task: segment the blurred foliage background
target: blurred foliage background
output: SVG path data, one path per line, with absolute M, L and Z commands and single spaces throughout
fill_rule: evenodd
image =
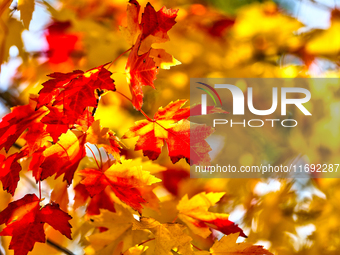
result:
M 179 9 L 177 23 L 169 33 L 171 41 L 164 44 L 166 51 L 183 63 L 168 70 L 160 70 L 155 82 L 156 90 L 145 88 L 145 97 L 143 109 L 149 116 L 153 116 L 157 109 L 175 100 L 189 98 L 189 82 L 191 77 L 274 77 L 278 78 L 311 77 L 338 78 L 340 61 L 340 2 L 307 0 L 294 1 L 218 0 L 208 1 L 161 0 L 150 1 L 157 11 L 163 6 Z M 126 23 L 126 0 L 86 0 L 34 1 L 33 7 L 30 1 L 0 0 L 0 117 L 9 112 L 11 107 L 27 103 L 29 94 L 38 92 L 43 82 L 47 80 L 46 75 L 53 72 L 69 72 L 76 69 L 86 70 L 114 60 L 130 47 L 119 31 L 119 26 Z M 248 235 L 251 242 L 263 245 L 276 255 L 294 254 L 304 255 L 340 254 L 340 180 L 315 178 L 274 180 L 270 179 L 190 179 L 188 167 L 183 160 L 173 166 L 165 154 L 156 161 L 169 169 L 160 174 L 164 182 L 156 187 L 156 193 L 161 202 L 159 213 L 147 208 L 144 212 L 162 222 L 171 221 L 175 218 L 177 202 L 186 194 L 190 196 L 202 191 L 225 191 L 226 195 L 214 210 L 231 214 L 230 219 L 240 225 Z M 110 128 L 121 137 L 135 121 L 145 118 L 134 110 L 130 103 L 118 94 L 108 93 L 102 97 L 95 118 L 101 120 L 101 124 Z M 315 157 L 319 159 L 324 155 L 338 159 L 340 135 L 337 129 L 331 141 L 326 130 L 318 133 L 316 129 L 313 135 L 317 141 L 313 146 L 323 145 L 315 149 Z M 129 95 L 125 72 L 127 54 L 119 58 L 110 68 L 118 90 L 123 93 Z M 319 88 L 317 94 L 321 103 L 335 103 L 334 115 L 328 117 L 334 119 L 335 125 L 339 126 L 336 119 L 340 112 L 338 83 L 332 88 Z M 71 242 L 65 239 L 51 229 L 51 238 L 80 255 L 89 242 L 78 238 Z M 30 191 L 37 192 L 30 173 L 23 174 L 17 198 Z M 83 220 L 84 210 L 77 209 L 72 223 L 75 234 L 84 232 Z M 57 250 L 45 244 L 37 244 L 32 254 L 58 254 Z M 126 151 L 127 157 L 143 157 L 141 152 L 131 152 L 135 141 L 123 141 L 130 149 Z M 6 207 L 11 198 L 6 192 L 0 191 L 0 211 Z M 215 234 L 206 240 L 194 239 L 202 249 L 211 246 Z M 1 237 L 1 251 L 5 254 L 13 254 L 7 250 L 9 239 Z M 59 182 L 51 180 L 44 185 L 44 191 L 48 197 L 52 186 Z M 72 211 L 73 191 L 68 189 L 69 201 L 68 210 Z M 34 7 L 32 22 L 23 9 Z M 233 137 L 228 138 L 228 143 L 236 143 Z M 148 1 L 139 1 L 143 7 Z

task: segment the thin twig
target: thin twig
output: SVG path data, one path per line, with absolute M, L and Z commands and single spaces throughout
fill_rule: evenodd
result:
M 48 240 L 47 238 L 46 243 L 49 245 L 53 247 L 61 252 L 65 253 L 63 254 L 71 255 L 75 255 L 75 254 L 66 248 L 61 246 L 53 241 L 49 239 Z
M 41 180 L 39 180 L 39 200 L 41 201 L 42 198 L 41 193 L 42 193 L 41 190 Z
M 110 64 L 106 69 L 108 70 L 112 65 L 114 63 L 122 56 L 128 52 L 132 49 L 132 47 L 130 48 L 119 55 L 115 60 L 110 63 Z
M 148 117 L 146 113 L 141 109 L 139 111 L 151 122 L 155 122 L 149 117 Z
M 154 122 L 151 118 L 147 116 L 145 112 L 141 109 L 139 110 L 149 121 Z M 114 91 L 119 94 L 128 100 L 132 103 L 132 100 L 122 93 L 118 91 Z
M 115 92 L 119 94 L 128 100 L 132 103 L 132 100 L 122 93 L 116 90 Z
M 203 250 L 199 248 L 193 244 L 191 244 L 193 247 L 200 251 L 201 251 Z
M 149 239 L 138 244 L 138 246 L 140 246 L 150 241 L 156 240 L 154 239 L 156 238 L 152 238 L 150 239 Z
M 18 145 L 20 144 L 14 143 L 15 144 L 11 145 L 17 149 L 22 149 L 22 146 Z

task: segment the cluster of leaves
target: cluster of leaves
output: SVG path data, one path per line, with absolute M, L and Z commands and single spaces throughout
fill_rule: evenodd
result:
M 37 118 L 50 137 L 44 137 L 35 148 L 55 148 L 61 138 L 70 132 L 77 145 L 67 150 L 77 155 L 78 144 L 85 140 L 86 156 L 81 160 L 70 185 L 61 178 L 48 177 L 41 183 L 43 200 L 37 208 L 44 208 L 56 202 L 62 210 L 72 216 L 72 238 L 81 242 L 70 241 L 49 223 L 42 220 L 48 245 L 37 243 L 31 254 L 55 253 L 53 242 L 76 252 L 85 247 L 86 254 L 102 253 L 153 254 L 157 243 L 154 229 L 133 229 L 122 223 L 126 209 L 135 216 L 132 222 L 139 218 L 139 213 L 164 225 L 168 222 L 189 227 L 183 231 L 191 237 L 191 246 L 212 252 L 215 240 L 225 228 L 204 211 L 202 215 L 179 212 L 178 203 L 187 196 L 193 199 L 197 194 L 225 193 L 219 202 L 209 208 L 210 213 L 232 212 L 251 243 L 263 242 L 275 254 L 338 254 L 340 249 L 339 218 L 340 179 L 269 180 L 251 179 L 190 179 L 185 159 L 172 164 L 178 155 L 171 158 L 163 152 L 172 144 L 173 130 L 178 123 L 188 123 L 188 119 L 178 121 L 169 116 L 168 122 L 158 115 L 162 126 L 172 131 L 161 133 L 162 129 L 142 117 L 121 94 L 136 93 L 131 96 L 136 110 L 140 104 L 147 115 L 153 116 L 159 107 L 168 105 L 170 101 L 189 97 L 188 82 L 189 77 L 339 77 L 339 6 L 316 1 L 265 1 L 203 1 L 183 0 L 165 1 L 152 1 L 157 11 L 165 4 L 169 7 L 179 9 L 176 19 L 178 25 L 173 26 L 170 32 L 164 32 L 172 21 L 165 18 L 160 32 L 150 30 L 151 38 L 140 38 L 140 49 L 151 48 L 149 56 L 161 69 L 179 63 L 161 50 L 162 62 L 157 64 L 158 55 L 151 53 L 163 47 L 184 64 L 173 67 L 170 72 L 161 72 L 149 61 L 150 70 L 143 68 L 141 58 L 134 66 L 132 56 L 123 55 L 115 62 L 102 68 L 114 73 L 115 87 L 118 91 L 102 94 L 101 88 L 91 92 L 98 104 L 91 100 L 98 108 L 90 106 L 79 122 L 67 124 L 74 116 L 72 109 L 55 102 L 39 107 L 43 118 L 50 115 L 45 124 Z M 138 38 L 142 30 L 142 8 L 135 2 L 130 3 L 126 12 L 126 4 L 120 1 L 66 0 L 36 2 L 32 0 L 18 1 L 5 0 L 0 3 L 0 61 L 2 74 L 11 76 L 11 84 L 6 92 L 0 89 L 0 110 L 27 103 L 31 96 L 32 119 L 37 106 L 36 97 L 28 94 L 38 92 L 48 73 L 59 72 L 66 73 L 76 69 L 86 70 L 110 61 L 123 53 L 131 46 L 140 56 L 146 52 L 137 50 Z M 262 128 L 253 133 L 231 132 L 215 157 L 225 157 L 236 164 L 258 164 L 262 159 L 277 165 L 301 155 L 307 155 L 296 160 L 302 163 L 309 159 L 316 163 L 339 162 L 340 140 L 337 113 L 339 109 L 339 83 L 334 80 L 326 86 L 312 84 L 311 91 L 316 103 L 312 105 L 313 115 L 311 122 L 302 121 L 304 127 L 288 134 L 281 129 L 273 136 L 270 129 Z M 18 200 L 26 194 L 38 191 L 37 186 L 31 179 L 31 152 L 37 156 L 34 162 L 39 168 L 33 177 L 39 179 L 53 173 L 45 170 L 51 166 L 55 170 L 66 161 L 45 161 L 44 157 L 52 155 L 52 149 L 38 158 L 34 147 L 21 151 L 17 148 L 34 143 L 35 138 L 25 137 L 27 128 L 7 153 L 4 148 L 0 152 L 1 172 L 7 173 L 9 164 L 14 174 L 1 178 L 10 192 L 15 192 L 14 198 L 5 191 L 0 190 L 0 210 L 4 210 L 12 199 Z M 148 171 L 156 183 L 137 188 L 140 196 L 131 196 L 134 206 L 144 208 L 135 210 L 114 193 L 130 189 L 113 186 L 126 180 L 123 172 L 109 184 L 105 176 L 94 172 L 99 182 L 105 184 L 106 188 L 93 197 L 82 182 L 92 183 L 90 176 L 80 172 L 101 169 L 111 179 L 113 166 L 118 167 L 118 158 L 120 164 Z M 157 157 L 161 142 L 164 146 L 156 162 L 163 166 L 141 161 L 144 141 L 155 141 L 157 154 L 147 148 L 144 152 L 146 156 Z M 56 114 L 65 112 L 70 119 L 55 122 L 66 131 L 59 138 L 52 125 Z M 311 22 L 318 27 L 311 27 L 306 16 L 313 8 L 315 13 L 328 15 L 325 20 L 320 16 Z M 0 236 L 2 252 L 9 253 L 11 236 Z M 270 106 L 270 99 L 254 94 L 260 108 Z M 124 140 L 125 148 L 117 138 L 125 135 L 129 137 L 155 134 L 155 138 L 143 140 L 143 136 Z M 148 6 L 148 16 L 159 23 L 158 14 Z M 68 176 L 73 172 L 72 167 L 56 173 Z M 39 212 L 34 220 L 31 213 L 29 222 L 41 221 L 43 217 Z M 95 110 L 96 122 L 84 124 Z M 167 39 L 161 32 L 169 33 L 172 39 L 164 44 L 157 43 Z M 33 42 L 45 42 L 42 48 L 30 47 Z M 190 107 L 190 115 L 199 114 L 199 108 Z M 144 95 L 140 94 L 143 83 L 154 84 L 155 89 L 150 86 L 143 88 Z M 228 243 L 232 246 L 231 237 L 235 239 L 237 234 L 228 234 Z M 323 112 L 322 104 L 330 106 L 331 112 Z M 231 109 L 231 102 L 223 102 L 225 109 Z M 209 138 L 218 142 L 218 134 L 214 133 Z M 136 140 L 141 150 L 132 151 Z M 130 46 L 122 39 L 121 33 L 127 37 Z M 197 143 L 198 148 L 210 149 L 203 144 Z M 18 182 L 12 178 L 21 176 L 17 188 L 14 184 Z M 62 98 L 64 88 L 60 88 L 58 98 Z M 98 166 L 88 146 L 95 152 Z M 45 21 L 46 13 L 50 14 L 51 21 Z M 13 224 L 21 217 L 13 216 Z M 37 125 L 36 136 L 42 133 Z M 230 10 L 231 5 L 238 5 L 237 9 Z M 211 4 L 218 5 L 220 9 L 214 9 Z M 130 75 L 126 86 L 126 72 Z M 176 253 L 179 248 L 175 247 L 171 252 Z M 124 158 L 133 159 L 129 164 Z M 140 0 L 142 7 L 147 4 Z M 139 68 L 135 73 L 130 69 Z M 175 102 L 177 106 L 183 102 Z
M 126 71 L 132 99 L 117 91 L 115 83 L 106 64 L 96 67 L 85 72 L 78 70 L 68 73 L 55 72 L 49 75 L 51 79 L 43 83 L 38 95 L 31 95 L 27 105 L 14 107 L 11 112 L 3 118 L 0 124 L 0 180 L 5 191 L 15 195 L 24 161 L 39 187 L 39 198 L 34 194 L 27 194 L 22 198 L 12 202 L 0 214 L 0 224 L 6 224 L 0 235 L 12 237 L 9 248 L 14 250 L 15 255 L 23 255 L 32 250 L 36 242 L 46 242 L 44 223 L 46 223 L 71 240 L 71 226 L 69 222 L 72 218 L 67 212 L 67 205 L 56 201 L 74 181 L 76 172 L 82 179 L 74 186 L 75 198 L 75 208 L 85 204 L 90 196 L 90 202 L 86 205 L 88 215 L 96 215 L 89 219 L 94 232 L 89 238 L 90 248 L 99 254 L 141 254 L 151 247 L 154 254 L 231 254 L 237 253 L 248 254 L 272 254 L 259 246 L 253 246 L 247 243 L 236 244 L 237 236 L 247 237 L 241 228 L 228 219 L 228 214 L 208 212 L 208 209 L 219 201 L 225 193 L 207 193 L 203 192 L 192 197 L 184 196 L 177 205 L 178 217 L 182 223 L 162 223 L 141 213 L 144 206 L 157 208 L 159 201 L 153 190 L 153 185 L 162 181 L 153 174 L 165 169 L 160 165 L 135 159 L 126 159 L 122 154 L 124 146 L 114 132 L 101 126 L 100 121 L 94 118 L 101 96 L 108 92 L 119 93 L 131 102 L 135 109 L 142 113 L 147 119 L 139 121 L 124 134 L 123 139 L 139 137 L 134 150 L 141 150 L 151 160 L 157 160 L 166 143 L 172 164 L 184 158 L 188 164 L 197 164 L 208 163 L 210 147 L 205 140 L 213 131 L 212 127 L 188 122 L 190 107 L 182 108 L 187 100 L 178 100 L 158 109 L 152 120 L 142 111 L 143 99 L 143 86 L 150 86 L 155 88 L 154 83 L 159 68 L 167 68 L 180 63 L 163 49 L 155 49 L 152 45 L 169 41 L 168 32 L 176 23 L 177 10 L 163 8 L 156 12 L 149 2 L 142 13 L 138 1 L 132 0 L 128 3 L 127 27 L 121 27 L 122 32 L 132 46 L 127 60 Z M 212 230 L 228 235 L 215 243 L 209 251 L 194 251 L 191 236 L 186 227 L 193 233 L 204 238 L 210 236 Z M 63 175 L 62 185 L 53 189 L 51 203 L 43 204 L 41 182 L 52 176 L 57 178 Z M 86 147 L 96 163 L 96 167 L 80 168 L 81 162 L 86 157 Z M 21 17 L 27 28 L 30 18 L 27 14 L 25 5 L 20 5 Z M 92 146 L 97 147 L 100 157 L 103 152 L 108 156 L 98 161 Z M 21 148 L 15 153 L 9 152 L 13 145 Z M 95 240 L 106 240 L 99 244 Z M 135 218 L 133 213 L 138 213 L 139 217 Z

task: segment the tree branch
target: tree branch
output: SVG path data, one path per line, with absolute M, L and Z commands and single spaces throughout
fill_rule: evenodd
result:
M 53 247 L 59 251 L 65 253 L 63 254 L 71 255 L 75 255 L 75 254 L 66 248 L 61 246 L 58 244 L 49 239 L 48 240 L 47 238 L 46 243 L 49 245 Z

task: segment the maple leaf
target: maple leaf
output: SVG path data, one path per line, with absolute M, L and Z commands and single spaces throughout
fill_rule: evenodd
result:
M 154 234 L 155 238 L 155 247 L 154 254 L 161 255 L 169 255 L 173 254 L 171 251 L 176 248 L 177 253 L 181 254 L 190 255 L 194 254 L 191 244 L 192 238 L 185 233 L 186 227 L 180 224 L 176 223 L 170 223 L 162 224 L 155 220 L 151 218 L 141 217 L 140 221 L 134 220 L 133 225 L 133 230 L 149 230 Z
M 266 250 L 261 246 L 254 245 L 247 243 L 236 243 L 238 237 L 238 233 L 234 233 L 227 236 L 223 236 L 221 240 L 215 242 L 213 246 L 210 249 L 210 253 L 213 255 L 232 255 L 236 254 L 253 255 L 273 255 L 272 253 L 267 250 Z
M 118 254 L 111 252 L 110 248 L 114 249 L 115 243 L 118 240 L 120 240 L 130 233 L 133 225 L 134 217 L 128 209 L 116 204 L 115 207 L 116 211 L 115 213 L 105 210 L 100 210 L 102 214 L 91 217 L 91 225 L 100 228 L 104 227 L 107 228 L 107 231 L 99 233 L 95 233 L 88 237 L 88 241 L 92 244 L 91 251 L 95 250 L 99 254 Z
M 128 42 L 129 44 L 134 45 L 139 34 L 141 30 L 141 27 L 139 23 L 139 17 L 140 7 L 139 3 L 135 0 L 130 0 L 127 6 L 127 27 L 120 26 L 120 30 Z
M 167 9 L 164 5 L 157 13 L 153 7 L 149 2 L 146 6 L 142 15 L 141 21 L 140 25 L 139 22 L 140 6 L 138 2 L 134 0 L 130 0 L 127 9 L 127 27 L 120 27 L 120 29 L 126 38 L 128 42 L 132 45 L 136 44 L 141 43 L 140 48 L 138 45 L 138 55 L 142 55 L 150 50 L 153 43 L 163 43 L 169 40 L 167 33 L 176 23 L 175 19 L 176 19 L 178 11 L 179 10 Z
M 35 102 L 34 98 L 30 98 L 29 104 L 23 106 L 19 106 L 12 108 L 12 112 L 8 114 L 4 117 L 0 123 L 0 149 L 5 148 L 7 152 L 16 141 L 27 128 L 31 127 L 35 124 L 39 123 L 39 122 L 47 112 L 47 110 L 45 107 L 38 109 L 40 110 L 35 111 L 36 102 Z
M 86 155 L 84 146 L 86 139 L 86 135 L 82 132 L 78 131 L 74 131 L 68 130 L 66 134 L 61 135 L 59 142 L 51 146 L 45 150 L 39 152 L 34 154 L 29 167 L 33 172 L 33 176 L 35 177 L 36 181 L 43 180 L 52 175 L 56 174 L 56 178 L 65 173 L 63 180 L 66 180 L 68 184 L 72 184 L 72 179 L 81 159 Z
M 138 50 L 140 45 L 140 41 L 138 44 L 134 45 L 129 55 L 126 66 L 127 78 L 131 93 L 133 106 L 138 110 L 140 110 L 142 106 L 143 102 L 143 89 L 142 91 L 143 86 L 150 86 L 155 89 L 153 82 L 156 78 L 156 74 L 158 73 L 158 69 L 154 61 L 150 56 L 150 52 L 147 52 L 141 55 L 138 55 Z
M 126 36 L 129 42 L 133 45 L 126 66 L 127 79 L 132 96 L 132 101 L 133 105 L 137 110 L 141 109 L 143 102 L 143 86 L 150 86 L 155 89 L 154 81 L 158 72 L 158 68 L 168 69 L 172 66 L 180 64 L 180 62 L 167 53 L 162 49 L 152 49 L 151 46 L 154 43 L 160 43 L 169 40 L 167 33 L 172 27 L 176 23 L 175 20 L 178 10 L 169 10 L 164 7 L 160 10 L 156 12 L 150 3 L 148 3 L 142 16 L 141 25 L 138 22 L 140 7 L 137 1 L 130 1 L 128 5 L 128 17 L 127 15 L 128 25 L 126 28 L 122 27 L 121 29 Z M 137 39 L 133 42 L 136 37 Z
M 156 227 L 152 232 L 155 234 L 156 238 L 155 243 L 156 241 L 155 254 L 164 255 L 168 255 L 173 254 L 171 251 L 172 249 L 177 248 L 178 253 L 183 254 L 189 255 L 193 253 L 192 247 L 190 243 L 192 239 L 191 237 L 187 235 L 184 231 L 187 228 L 182 225 L 174 223 L 167 223 Z
M 240 233 L 240 236 L 247 237 L 242 230 L 238 226 L 228 219 L 229 215 L 227 214 L 216 213 L 208 212 L 209 207 L 214 206 L 221 198 L 225 194 L 224 192 L 218 193 L 208 193 L 202 192 L 189 199 L 187 195 L 183 197 L 177 206 L 179 213 L 178 217 L 196 234 L 206 238 L 211 234 L 210 228 L 218 230 L 227 235 L 233 233 Z
M 112 212 L 115 212 L 114 202 L 108 189 L 103 190 L 92 198 L 90 198 L 90 195 L 86 188 L 86 186 L 80 183 L 75 186 L 74 190 L 75 194 L 74 199 L 74 209 L 78 208 L 80 206 L 84 205 L 88 199 L 89 197 L 90 199 L 86 209 L 86 213 L 89 215 L 99 215 L 100 213 L 100 209 L 106 209 Z
M 169 40 L 167 33 L 176 23 L 175 19 L 177 16 L 178 10 L 168 9 L 164 6 L 157 13 L 155 10 L 149 2 L 145 7 L 141 22 L 142 30 L 141 38 L 142 42 L 140 49 L 139 54 L 142 54 L 148 51 L 153 43 L 161 43 L 165 42 Z
M 115 164 L 105 171 L 94 169 L 85 169 L 78 172 L 85 178 L 80 182 L 84 184 L 91 197 L 97 195 L 108 186 L 109 186 L 119 199 L 141 213 L 142 204 L 146 202 L 144 198 L 142 197 L 140 189 L 144 187 L 160 181 L 162 181 L 155 177 L 148 172 L 142 169 L 142 166 L 136 164 L 131 160 L 123 160 L 121 164 Z
M 119 138 L 115 136 L 115 133 L 108 128 L 104 128 L 100 125 L 100 121 L 98 120 L 94 122 L 88 130 L 87 133 L 86 141 L 92 144 L 96 144 L 99 148 L 102 147 L 109 153 L 113 155 L 115 159 L 120 160 L 120 152 L 122 148 L 122 144 L 119 139 Z
M 82 131 L 85 132 L 90 128 L 94 121 L 94 117 L 92 116 L 92 112 L 90 112 L 87 108 L 81 116 L 80 116 L 76 122 L 77 128 L 77 129 Z
M 54 143 L 56 143 L 62 133 L 66 133 L 67 131 L 70 127 L 70 122 L 67 117 L 65 117 L 62 109 L 57 107 L 49 106 L 45 106 L 50 110 L 48 114 L 41 119 L 42 123 L 46 124 L 46 130 L 50 135 L 52 138 Z
M 103 67 L 106 65 L 103 65 L 84 72 L 79 70 L 74 71 L 71 73 L 53 73 L 48 76 L 54 79 L 49 80 L 42 84 L 44 88 L 40 90 L 38 100 L 37 109 L 44 105 L 55 106 L 60 106 L 63 110 L 63 114 L 70 124 L 74 124 L 83 113 L 86 107 L 97 107 L 98 102 L 97 101 L 98 97 L 105 91 L 115 91 L 114 81 L 110 77 L 111 73 Z
M 186 102 L 188 100 L 178 100 L 175 102 L 171 102 L 164 108 L 161 107 L 156 113 L 153 120 L 149 119 L 145 120 L 137 121 L 134 126 L 127 131 L 122 138 L 139 137 L 134 150 L 143 150 L 143 154 L 153 160 L 157 159 L 161 152 L 163 146 L 166 141 L 168 147 L 169 155 L 174 164 L 182 158 L 186 159 L 189 164 L 197 164 L 209 162 L 210 160 L 208 153 L 211 149 L 209 145 L 205 140 L 214 130 L 209 126 L 191 123 L 186 119 L 189 117 L 190 111 L 189 107 L 183 109 L 182 107 Z
M 9 204 L 7 208 L 0 213 L 0 224 L 6 224 L 6 227 L 0 232 L 0 236 L 12 236 L 11 242 L 9 248 L 14 250 L 14 255 L 25 255 L 32 250 L 36 242 L 45 242 L 44 224 L 47 223 L 71 240 L 71 226 L 68 221 L 73 218 L 61 210 L 58 205 L 54 203 L 48 204 L 41 208 L 39 203 L 40 201 L 36 195 L 32 194 L 28 194 L 22 198 Z
M 22 149 L 27 149 L 29 153 L 29 155 L 33 155 L 33 153 L 44 147 L 48 145 L 51 140 L 51 136 L 47 131 L 48 126 L 40 122 L 36 122 L 38 123 L 35 123 L 31 126 L 28 129 L 21 137 L 25 140 L 26 140 L 26 144 L 24 148 Z
M 21 170 L 21 166 L 18 162 L 19 159 L 23 157 L 28 153 L 25 152 L 21 152 L 19 153 L 15 153 L 6 158 L 6 156 L 1 154 L 0 155 L 0 180 L 2 183 L 4 191 L 5 190 L 11 194 L 12 195 L 14 195 L 14 193 L 17 187 L 17 184 L 20 179 L 20 178 L 19 174 Z

